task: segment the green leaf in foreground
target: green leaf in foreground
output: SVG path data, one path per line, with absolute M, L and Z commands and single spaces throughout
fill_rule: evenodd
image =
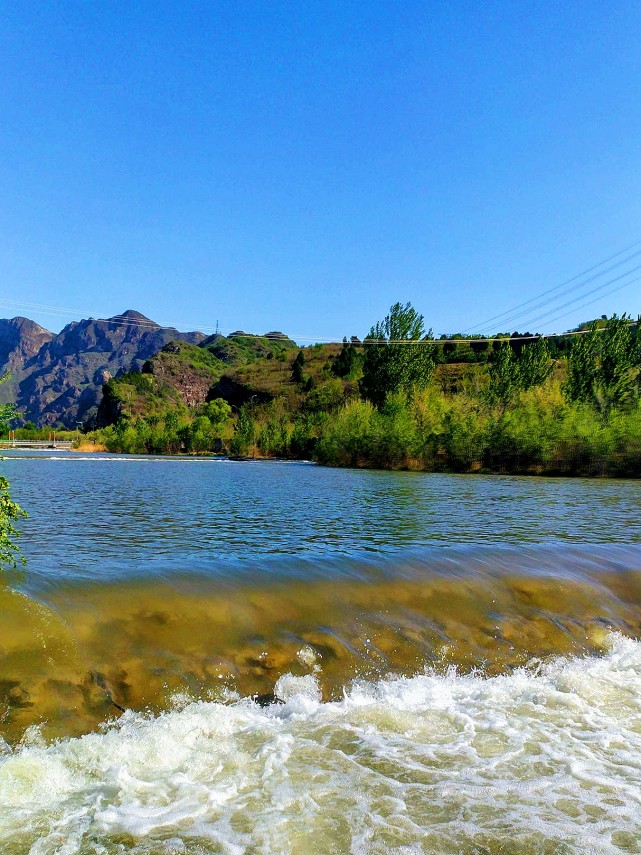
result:
M 26 562 L 16 542 L 20 535 L 14 524 L 19 518 L 28 516 L 26 512 L 16 503 L 11 499 L 8 480 L 0 475 L 0 569 L 15 569 L 19 564 L 25 566 Z M 6 427 L 17 414 L 15 407 L 11 404 L 0 405 L 0 427 Z M 4 374 L 0 379 L 0 385 L 10 379 L 10 374 Z
M 28 516 L 26 512 L 15 502 L 11 498 L 9 490 L 9 483 L 5 477 L 0 476 L 0 569 L 15 569 L 20 563 L 23 567 L 26 563 L 16 542 L 20 534 L 14 524 L 19 518 Z

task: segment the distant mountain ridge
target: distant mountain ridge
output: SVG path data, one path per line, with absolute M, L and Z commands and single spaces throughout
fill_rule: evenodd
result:
M 101 395 L 102 387 L 110 378 L 129 371 L 141 369 L 144 363 L 171 341 L 180 341 L 198 345 L 206 336 L 198 331 L 182 333 L 175 329 L 162 327 L 136 310 L 129 310 L 107 319 L 88 319 L 70 323 L 57 336 L 25 318 L 0 319 L 0 372 L 11 372 L 11 381 L 0 387 L 2 400 L 15 403 L 25 419 L 42 425 L 73 427 L 95 415 Z

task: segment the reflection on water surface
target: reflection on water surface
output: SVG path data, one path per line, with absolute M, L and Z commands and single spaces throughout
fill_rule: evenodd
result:
M 0 744 L 0 845 L 12 855 L 38 844 L 41 852 L 163 853 L 285 851 L 314 852 L 566 852 L 635 850 L 641 845 L 641 827 L 635 818 L 641 726 L 641 653 L 635 639 L 641 635 L 641 520 L 638 483 L 438 476 L 322 470 L 312 466 L 185 460 L 19 457 L 6 463 L 16 497 L 31 513 L 23 539 L 30 569 L 18 588 L 0 587 L 0 711 L 3 737 L 16 749 Z

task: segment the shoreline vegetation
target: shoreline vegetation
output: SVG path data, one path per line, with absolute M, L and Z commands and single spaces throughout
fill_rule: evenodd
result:
M 27 517 L 27 513 L 11 498 L 10 485 L 6 477 L 0 475 L 0 574 L 6 570 L 16 570 L 27 565 L 18 543 L 21 531 L 15 526 L 19 520 Z M 8 425 L 16 416 L 15 408 L 10 404 L 1 404 L 0 409 L 0 432 L 8 430 Z M 0 378 L 0 385 L 8 379 L 6 375 Z
M 77 451 L 155 454 L 225 454 L 235 458 L 309 460 L 328 466 L 436 472 L 628 477 L 641 477 L 641 338 L 637 324 L 624 314 L 585 324 L 565 336 L 550 338 L 524 333 L 503 334 L 493 338 L 452 336 L 435 340 L 424 327 L 422 316 L 409 304 L 395 304 L 362 342 L 355 336 L 339 345 L 313 345 L 301 349 L 279 332 L 269 338 L 237 333 L 227 338 L 216 336 L 198 346 L 182 343 L 170 343 L 139 372 L 112 379 L 105 385 L 99 418 L 82 433 L 68 431 Z M 16 431 L 16 435 L 46 438 L 47 430 L 28 426 Z

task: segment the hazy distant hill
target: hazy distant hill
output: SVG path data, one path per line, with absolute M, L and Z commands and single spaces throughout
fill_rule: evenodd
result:
M 201 332 L 181 333 L 172 328 L 163 328 L 138 312 L 130 310 L 105 320 L 88 319 L 69 324 L 56 336 L 26 319 L 0 320 L 0 371 L 10 371 L 13 379 L 3 389 L 4 399 L 14 401 L 26 419 L 41 425 L 62 425 L 71 427 L 95 414 L 104 382 L 120 373 L 138 369 L 168 343 L 176 340 L 196 344 L 206 338 Z

